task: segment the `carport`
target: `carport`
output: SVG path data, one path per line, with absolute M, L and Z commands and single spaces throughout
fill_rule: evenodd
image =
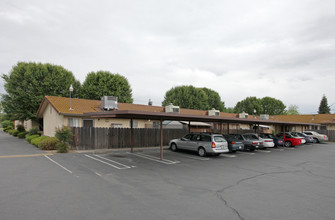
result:
M 227 122 L 228 126 L 228 134 L 229 132 L 229 124 L 231 123 L 250 124 L 254 124 L 260 127 L 260 124 L 267 125 L 281 125 L 288 126 L 286 125 L 296 126 L 303 125 L 307 126 L 312 125 L 319 125 L 312 123 L 287 122 L 268 120 L 252 119 L 236 118 L 217 116 L 200 115 L 186 114 L 173 113 L 157 112 L 139 111 L 133 110 L 116 110 L 110 111 L 88 113 L 83 114 L 92 118 L 117 118 L 130 119 L 131 123 L 131 152 L 133 152 L 134 144 L 133 119 L 155 120 L 160 121 L 160 155 L 161 161 L 163 158 L 163 121 L 167 120 L 174 121 L 188 121 L 190 125 L 190 121 L 201 122 L 207 122 L 220 123 L 220 131 L 222 134 L 222 124 Z

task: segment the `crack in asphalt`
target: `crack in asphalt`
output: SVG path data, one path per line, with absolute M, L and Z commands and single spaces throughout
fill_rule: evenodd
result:
M 237 216 L 240 220 L 245 220 L 239 212 L 239 211 L 230 205 L 229 204 L 227 200 L 223 197 L 223 195 L 226 190 L 239 185 L 241 183 L 248 180 L 258 178 L 258 177 L 267 175 L 276 174 L 294 173 L 301 172 L 300 170 L 296 170 L 294 171 L 277 171 L 271 172 L 265 173 L 267 172 L 262 172 L 258 171 L 260 174 L 238 180 L 234 185 L 227 186 L 217 191 L 216 190 L 216 194 L 217 198 L 224 202 L 225 206 L 231 209 Z

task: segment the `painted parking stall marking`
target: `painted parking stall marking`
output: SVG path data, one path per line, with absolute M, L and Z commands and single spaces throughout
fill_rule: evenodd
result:
M 126 165 L 110 159 L 97 155 L 90 155 L 92 156 L 85 154 L 85 156 L 91 159 L 99 162 L 112 167 L 120 170 L 125 169 L 129 169 L 133 167 L 131 167 Z
M 181 157 L 186 158 L 197 160 L 206 161 L 210 160 L 210 158 L 197 156 L 187 155 L 179 153 L 173 153 L 173 156 Z
M 257 152 L 267 153 L 271 153 L 271 151 L 265 150 L 257 150 Z
M 49 160 L 54 163 L 68 172 L 72 174 L 72 171 L 66 168 L 57 162 L 46 155 L 43 156 L 45 157 Z
M 126 153 L 139 157 L 153 161 L 161 163 L 170 165 L 173 164 L 180 163 L 180 161 L 173 161 L 165 159 L 162 159 L 161 161 L 160 157 L 156 157 L 151 155 L 140 153 L 134 153 L 126 152 Z
M 220 156 L 229 158 L 233 158 L 237 156 L 235 155 L 225 154 L 221 154 Z
M 239 154 L 243 154 L 250 155 L 254 155 L 256 153 L 252 153 L 240 151 L 235 153 Z

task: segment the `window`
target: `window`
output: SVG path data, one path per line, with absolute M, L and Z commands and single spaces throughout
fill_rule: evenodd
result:
M 93 124 L 93 119 L 83 119 L 83 127 L 94 127 Z
M 211 142 L 211 136 L 205 135 L 201 135 L 201 141 L 210 142 Z
M 137 120 L 133 120 L 133 128 L 138 128 L 138 121 Z M 131 126 L 131 121 L 130 119 L 129 126 L 130 128 Z
M 79 127 L 79 119 L 77 118 L 68 118 L 68 126 L 71 127 Z
M 111 126 L 113 128 L 121 128 L 124 126 L 122 124 L 118 123 L 112 123 Z
M 321 125 L 320 128 L 320 130 L 327 130 L 327 126 L 325 125 Z

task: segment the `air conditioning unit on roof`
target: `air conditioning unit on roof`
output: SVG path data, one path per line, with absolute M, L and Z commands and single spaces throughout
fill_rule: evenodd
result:
M 180 107 L 179 106 L 175 106 L 171 103 L 167 106 L 165 106 L 165 112 L 168 113 L 179 113 L 180 111 Z
M 220 115 L 220 111 L 215 109 L 214 107 L 212 110 L 208 110 L 208 115 L 211 116 L 219 116 Z
M 104 96 L 102 97 L 101 98 L 101 109 L 109 111 L 109 110 L 113 110 L 118 109 L 118 97 L 112 96 Z
M 239 118 L 246 118 L 247 120 L 248 116 L 248 113 L 242 112 L 243 113 L 239 113 Z
M 260 114 L 260 119 L 265 120 L 269 120 L 269 115 L 267 114 Z

